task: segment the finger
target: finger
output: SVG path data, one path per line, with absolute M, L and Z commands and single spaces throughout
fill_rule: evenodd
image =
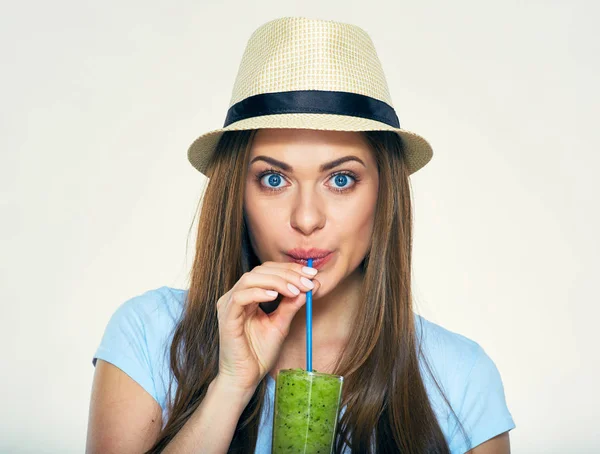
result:
M 256 267 L 254 269 L 262 267 L 266 267 L 282 269 L 289 269 L 295 271 L 299 274 L 312 278 L 317 275 L 318 271 L 316 268 L 312 268 L 293 262 L 281 262 L 267 261 Z
M 306 303 L 306 294 L 302 294 L 292 300 L 283 299 L 276 310 L 268 315 L 274 326 L 280 331 L 286 335 L 289 331 L 290 326 L 293 319 L 302 306 Z M 319 289 L 321 285 L 319 281 L 315 280 L 315 288 L 314 292 Z
M 262 288 L 266 290 L 270 289 L 290 298 L 293 298 L 301 292 L 307 292 L 314 289 L 314 283 L 308 278 L 297 273 L 294 269 L 298 269 L 298 264 L 291 264 L 295 267 L 279 266 L 274 262 L 265 262 L 269 264 L 256 266 L 252 271 L 244 273 L 232 290 L 232 293 L 250 288 L 257 287 Z M 231 297 L 225 299 L 223 306 L 224 312 L 231 303 Z M 253 301 L 244 301 L 245 305 Z M 287 264 L 278 264 L 282 266 Z
M 291 283 L 303 291 L 307 292 L 314 289 L 314 284 L 311 278 L 305 276 L 295 270 L 284 267 L 273 267 L 263 265 L 255 267 L 252 271 L 252 273 L 268 274 L 273 275 L 277 275 Z
M 232 290 L 231 296 L 225 304 L 223 310 L 224 314 L 228 311 L 229 307 L 235 304 L 243 306 L 258 302 L 263 302 L 262 298 L 257 301 L 248 298 L 248 293 L 239 294 L 246 290 L 254 288 L 265 290 L 273 290 L 281 294 L 290 298 L 295 297 L 302 292 L 298 287 L 292 284 L 286 279 L 275 274 L 264 274 L 253 271 L 244 274 L 238 281 Z
M 223 316 L 225 320 L 238 318 L 244 313 L 245 308 L 253 304 L 257 305 L 262 302 L 266 302 L 273 301 L 279 294 L 275 291 L 256 287 L 252 287 L 232 293 L 229 304 L 224 310 Z
M 272 271 L 267 268 L 263 268 L 261 273 L 254 270 L 244 274 L 244 276 L 239 280 L 235 290 L 244 290 L 248 288 L 257 287 L 267 290 L 271 289 L 291 298 L 296 296 L 303 290 L 301 287 L 301 282 L 299 278 L 295 279 L 293 275 L 286 275 Z M 304 291 L 308 291 L 306 288 Z

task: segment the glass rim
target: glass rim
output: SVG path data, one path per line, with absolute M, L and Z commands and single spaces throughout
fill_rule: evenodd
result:
M 285 373 L 292 374 L 298 374 L 298 375 L 302 374 L 312 376 L 325 376 L 334 378 L 339 379 L 343 381 L 344 377 L 341 375 L 315 371 L 308 371 L 304 369 L 298 368 L 279 369 L 277 376 L 282 373 L 287 374 Z

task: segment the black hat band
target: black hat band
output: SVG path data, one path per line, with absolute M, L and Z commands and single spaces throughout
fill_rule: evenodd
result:
M 335 91 L 307 90 L 258 94 L 247 98 L 235 104 L 228 109 L 224 127 L 241 120 L 264 115 L 302 113 L 332 114 L 353 116 L 375 120 L 396 128 L 400 128 L 399 120 L 393 108 L 388 104 L 382 101 L 368 96 L 355 93 Z

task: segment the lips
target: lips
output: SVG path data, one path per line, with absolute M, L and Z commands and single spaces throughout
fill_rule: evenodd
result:
M 308 258 L 313 258 L 313 262 L 312 267 L 317 269 L 321 269 L 333 256 L 333 251 L 326 251 L 313 249 L 308 251 L 308 255 L 305 250 L 303 251 L 296 250 L 288 251 L 288 256 L 290 261 L 296 263 L 306 266 L 308 262 Z M 292 252 L 297 255 L 292 256 L 289 252 Z
M 309 258 L 318 259 L 323 258 L 332 253 L 332 251 L 328 250 L 314 248 L 308 249 L 304 249 L 297 248 L 286 251 L 287 255 L 295 259 L 303 259 L 305 260 Z

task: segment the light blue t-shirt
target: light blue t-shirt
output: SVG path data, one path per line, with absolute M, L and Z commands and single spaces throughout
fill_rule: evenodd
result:
M 479 344 L 459 334 L 455 333 L 427 320 L 418 314 L 414 314 L 418 337 L 422 337 L 424 352 L 434 373 L 470 438 L 472 448 L 497 435 L 516 427 L 506 403 L 502 380 L 497 367 Z M 166 403 L 170 377 L 169 348 L 173 332 L 182 314 L 187 291 L 164 286 L 126 300 L 112 315 L 93 360 L 99 358 L 117 366 L 143 387 L 159 404 L 163 412 L 163 426 L 167 419 Z M 425 368 L 421 365 L 422 376 L 434 411 L 452 454 L 464 454 L 468 448 L 453 416 Z M 267 388 L 255 454 L 271 454 L 271 445 L 274 392 L 274 380 L 267 374 Z

